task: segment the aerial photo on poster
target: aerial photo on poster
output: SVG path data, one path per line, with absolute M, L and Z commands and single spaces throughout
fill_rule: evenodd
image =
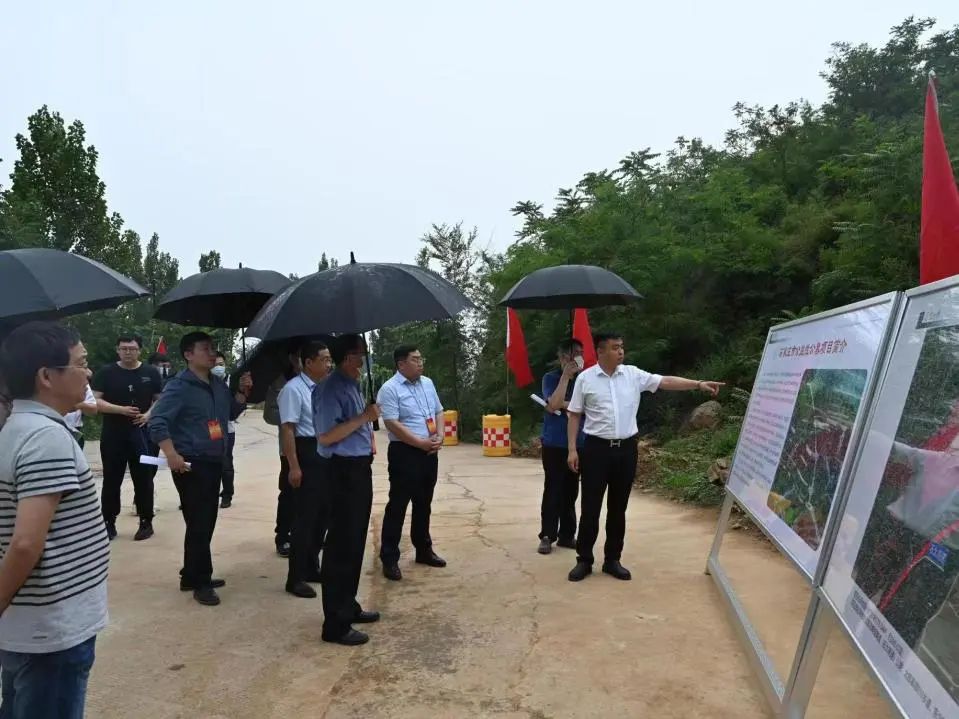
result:
M 867 375 L 866 369 L 811 369 L 804 372 L 779 465 L 767 501 L 767 506 L 814 550 L 819 547 L 865 387 Z

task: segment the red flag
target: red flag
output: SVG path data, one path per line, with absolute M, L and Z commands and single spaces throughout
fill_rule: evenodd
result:
M 574 310 L 572 337 L 580 342 L 583 347 L 583 351 L 584 367 L 588 368 L 597 363 L 597 356 L 586 309 L 581 308 Z
M 166 355 L 167 351 L 166 345 L 163 337 L 161 336 L 159 340 L 157 345 L 156 352 L 158 354 Z
M 512 308 L 507 308 L 506 360 L 507 366 L 513 372 L 517 387 L 523 387 L 533 382 L 534 378 L 529 364 L 528 355 L 522 328 L 518 316 Z
M 959 195 L 942 132 L 938 114 L 938 104 L 934 80 L 931 75 L 928 85 L 925 106 L 920 254 L 920 284 L 925 284 L 959 273 Z

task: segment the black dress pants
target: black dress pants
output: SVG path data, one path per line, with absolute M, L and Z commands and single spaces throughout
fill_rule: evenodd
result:
M 289 464 L 286 458 L 280 455 L 280 471 L 278 481 L 278 490 L 275 532 L 275 543 L 279 546 L 290 541 L 290 537 L 294 510 L 294 500 L 293 489 L 288 483 Z
M 323 636 L 330 639 L 342 637 L 351 627 L 351 623 L 361 608 L 356 599 L 366 543 L 372 503 L 372 456 L 360 457 L 342 457 L 334 455 L 330 460 L 329 483 L 329 524 L 321 569 L 323 609 L 324 613 Z
M 191 471 L 173 474 L 174 482 L 179 494 L 182 514 L 185 522 L 184 555 L 181 577 L 195 589 L 210 586 L 212 574 L 211 544 L 218 513 L 218 496 L 222 472 L 222 463 L 205 459 L 185 458 L 191 465 Z
M 380 558 L 384 565 L 396 564 L 400 557 L 399 545 L 408 505 L 412 504 L 411 531 L 411 541 L 418 555 L 427 555 L 432 549 L 430 529 L 431 504 L 437 480 L 438 466 L 438 455 L 428 453 L 399 441 L 391 441 L 388 448 L 389 496 L 385 510 L 381 534 L 381 545 Z
M 300 487 L 292 489 L 294 508 L 287 582 L 291 584 L 298 581 L 305 581 L 319 572 L 319 554 L 326 536 L 328 511 L 327 487 L 330 462 L 317 454 L 317 442 L 315 438 L 296 437 L 297 459 L 303 474 Z
M 542 463 L 544 470 L 544 486 L 541 507 L 541 530 L 538 538 L 553 541 L 557 539 L 572 543 L 576 533 L 576 511 L 575 506 L 579 491 L 579 474 L 570 469 L 567 462 L 568 452 L 567 448 L 547 447 L 543 446 L 541 454 Z
M 143 454 L 156 454 L 155 449 L 147 439 L 145 428 L 136 427 L 131 424 L 128 430 L 109 430 L 103 434 L 100 445 L 103 479 L 101 498 L 102 513 L 106 522 L 114 523 L 121 510 L 121 485 L 128 466 L 134 488 L 134 499 L 137 513 L 141 520 L 152 520 L 154 513 L 154 479 L 156 467 L 140 464 L 139 457 Z
M 604 554 L 606 561 L 620 560 L 623 548 L 625 531 L 625 514 L 637 466 L 637 444 L 635 438 L 621 440 L 620 446 L 611 446 L 609 441 L 587 436 L 584 446 L 579 452 L 582 488 L 581 515 L 576 548 L 579 560 L 590 564 L 594 562 L 593 549 L 599 530 L 599 520 L 604 496 L 607 492 L 606 539 Z

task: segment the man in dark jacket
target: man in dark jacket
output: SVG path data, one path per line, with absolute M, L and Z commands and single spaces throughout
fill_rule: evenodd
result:
M 250 376 L 245 374 L 239 381 L 239 391 L 233 396 L 224 381 L 211 373 L 216 357 L 210 336 L 202 332 L 190 332 L 180 341 L 180 351 L 188 366 L 168 382 L 151 413 L 149 424 L 151 437 L 164 453 L 180 497 L 185 526 L 184 559 L 180 583 L 181 591 L 193 590 L 195 600 L 204 605 L 217 605 L 220 601 L 215 589 L 224 585 L 224 580 L 212 578 L 211 542 L 217 518 L 220 483 L 228 449 L 227 438 L 228 424 L 245 409 L 247 395 L 252 387 Z

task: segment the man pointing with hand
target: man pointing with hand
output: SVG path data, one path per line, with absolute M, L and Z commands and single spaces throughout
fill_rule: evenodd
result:
M 620 562 L 625 533 L 625 514 L 636 470 L 638 428 L 636 419 L 642 393 L 660 389 L 676 391 L 704 391 L 715 397 L 724 383 L 651 374 L 632 365 L 624 365 L 623 337 L 615 332 L 595 336 L 598 363 L 578 376 L 568 407 L 568 462 L 570 469 L 581 473 L 581 514 L 577 542 L 577 563 L 568 576 L 569 581 L 580 581 L 592 572 L 593 548 L 598 535 L 600 514 L 604 496 L 608 492 L 603 572 L 622 580 L 631 580 L 631 574 Z M 580 452 L 576 443 L 581 414 L 585 416 L 585 439 Z

